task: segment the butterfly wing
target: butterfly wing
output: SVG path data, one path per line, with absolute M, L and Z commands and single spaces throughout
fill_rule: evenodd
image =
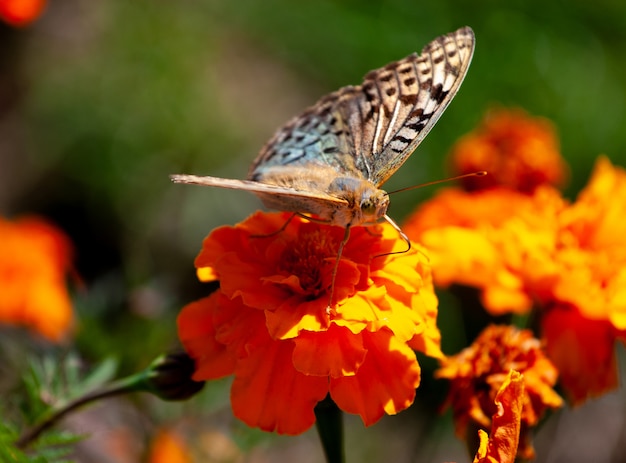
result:
M 305 191 L 287 187 L 246 180 L 229 179 L 207 176 L 183 175 L 170 175 L 171 180 L 175 183 L 180 183 L 201 185 L 248 191 L 256 194 L 268 208 L 285 211 L 314 214 L 324 217 L 336 210 L 347 207 L 347 201 L 321 192 Z
M 468 70 L 474 50 L 475 38 L 472 30 L 467 26 L 454 32 L 439 37 L 424 47 L 420 55 L 414 54 L 367 74 L 361 87 L 364 97 L 348 102 L 347 118 L 350 131 L 355 134 L 354 142 L 358 167 L 373 184 L 380 186 L 401 166 L 430 131 L 456 94 Z
M 326 96 L 297 116 L 293 118 L 277 131 L 261 150 L 249 170 L 248 179 L 259 181 L 273 181 L 281 168 L 289 171 L 298 168 L 322 169 L 339 176 L 362 177 L 361 173 L 357 167 L 353 142 L 348 127 L 348 122 L 341 110 L 345 101 L 357 98 L 361 95 L 359 87 L 347 86 Z M 303 176 L 307 173 L 303 170 Z
M 274 176 L 280 168 L 325 166 L 333 169 L 337 175 L 366 179 L 380 187 L 404 162 L 435 124 L 458 90 L 466 74 L 473 54 L 475 39 L 471 29 L 466 27 L 436 39 L 424 48 L 421 55 L 414 54 L 367 74 L 362 85 L 345 87 L 326 96 L 281 128 L 263 148 L 249 171 L 249 180 L 274 181 L 265 177 L 269 168 Z

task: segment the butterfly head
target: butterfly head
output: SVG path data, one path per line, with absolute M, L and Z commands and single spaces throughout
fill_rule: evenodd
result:
M 362 191 L 360 201 L 360 207 L 362 222 L 375 222 L 381 218 L 386 214 L 389 204 L 389 196 L 382 190 L 373 188 Z
M 389 199 L 388 194 L 384 191 L 379 189 L 369 181 L 361 179 L 349 177 L 337 177 L 330 185 L 328 193 L 347 201 L 348 207 L 344 210 L 338 211 L 331 220 L 334 223 L 341 226 L 353 226 L 374 223 L 385 216 L 387 210 L 389 205 Z

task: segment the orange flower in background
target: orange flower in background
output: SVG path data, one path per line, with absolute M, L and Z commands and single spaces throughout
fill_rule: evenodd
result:
M 402 228 L 411 239 L 423 244 L 429 251 L 435 283 L 443 287 L 458 284 L 478 288 L 482 305 L 490 314 L 525 313 L 534 307 L 540 311 L 540 325 L 548 354 L 561 372 L 561 383 L 576 404 L 617 387 L 615 343 L 626 340 L 626 240 L 626 220 L 626 173 L 623 169 L 612 166 L 608 159 L 600 157 L 589 184 L 580 194 L 575 203 L 569 205 L 556 190 L 545 186 L 537 189 L 530 195 L 499 187 L 469 193 L 456 189 L 445 190 L 419 208 Z
M 539 188 L 531 195 L 524 194 L 502 187 L 469 193 L 458 189 L 445 189 L 434 198 L 424 203 L 411 215 L 402 228 L 409 238 L 424 245 L 428 250 L 435 282 L 438 286 L 447 287 L 453 283 L 474 287 L 480 290 L 481 301 L 486 310 L 494 315 L 509 313 L 526 313 L 556 277 L 558 270 L 554 263 L 554 256 L 557 244 L 559 224 L 558 217 L 567 204 L 556 190 L 548 187 Z
M 589 184 L 579 195 L 576 202 L 560 216 L 561 225 L 556 263 L 559 267 L 558 278 L 551 287 L 542 304 L 550 310 L 544 316 L 542 324 L 548 352 L 561 372 L 561 381 L 575 404 L 613 389 L 619 385 L 615 354 L 616 341 L 626 342 L 626 223 L 626 173 L 624 169 L 612 166 L 608 159 L 600 157 L 597 162 Z
M 501 186 L 525 193 L 532 193 L 538 186 L 545 185 L 562 186 L 567 178 L 567 167 L 560 153 L 559 142 L 552 124 L 546 119 L 530 116 L 521 109 L 497 109 L 489 112 L 485 117 L 480 127 L 460 139 L 453 148 L 451 155 L 451 162 L 455 175 L 467 174 L 483 170 L 489 172 L 486 177 L 469 177 L 463 180 L 465 188 L 469 191 L 497 186 Z
M 552 389 L 557 380 L 557 370 L 541 350 L 539 341 L 533 337 L 529 330 L 519 330 L 511 326 L 499 326 L 491 325 L 481 333 L 471 346 L 457 354 L 441 361 L 441 368 L 435 372 L 436 377 L 449 379 L 451 383 L 448 400 L 453 409 L 458 436 L 464 436 L 475 427 L 489 429 L 493 424 L 491 418 L 497 411 L 494 401 L 510 370 L 515 370 L 523 374 L 525 386 L 523 404 L 521 414 L 521 438 L 519 455 L 524 458 L 533 458 L 534 452 L 532 445 L 530 431 L 532 427 L 536 426 L 547 409 L 562 407 L 562 398 Z
M 73 317 L 71 303 L 65 279 L 67 273 L 70 268 L 71 246 L 67 237 L 57 228 L 38 218 L 23 218 L 14 222 L 0 218 L 0 323 L 12 324 L 26 326 L 52 341 L 59 341 L 70 332 Z
M 39 17 L 45 8 L 46 4 L 46 0 L 0 0 L 0 18 L 10 25 L 19 27 L 28 25 Z
M 328 394 L 342 410 L 360 415 L 366 425 L 374 424 L 384 413 L 395 414 L 411 404 L 420 381 L 420 370 L 413 348 L 435 357 L 442 357 L 439 345 L 440 336 L 436 324 L 437 306 L 426 258 L 422 250 L 414 249 L 405 253 L 383 256 L 379 255 L 406 250 L 406 244 L 392 227 L 384 224 L 370 228 L 354 227 L 340 259 L 334 288 L 337 304 L 329 311 L 328 304 L 333 271 L 344 232 L 342 228 L 322 225 L 295 218 L 278 234 L 291 214 L 256 213 L 237 226 L 216 228 L 205 240 L 196 261 L 199 278 L 204 281 L 220 280 L 220 291 L 185 307 L 178 318 L 179 336 L 188 353 L 196 360 L 195 380 L 207 380 L 235 373 L 230 396 L 234 414 L 251 426 L 286 434 L 299 434 L 315 422 L 313 407 Z
M 626 330 L 626 219 L 626 171 L 622 168 L 614 167 L 606 157 L 600 157 L 596 163 L 592 176 L 586 188 L 581 191 L 575 203 L 561 215 L 560 245 L 558 259 L 568 276 L 560 279 L 554 289 L 554 299 L 575 305 L 583 316 L 592 319 L 607 319 L 619 330 Z M 578 291 L 581 287 L 585 288 L 584 295 Z
M 192 463 L 191 453 L 180 436 L 173 431 L 168 429 L 161 429 L 156 435 L 151 443 L 149 453 L 148 463 Z
M 518 372 L 511 370 L 498 392 L 494 401 L 497 411 L 492 418 L 491 437 L 483 429 L 479 430 L 480 447 L 474 459 L 474 463 L 511 463 L 515 462 L 519 440 L 521 420 L 524 398 L 524 377 Z

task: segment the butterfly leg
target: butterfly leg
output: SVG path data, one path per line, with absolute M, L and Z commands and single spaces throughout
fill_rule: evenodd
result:
M 267 238 L 272 237 L 280 233 L 286 229 L 286 228 L 296 215 L 298 215 L 297 213 L 293 213 L 278 230 L 275 231 L 267 234 L 254 234 L 249 236 L 252 238 Z
M 382 233 L 375 233 L 371 231 L 368 225 L 375 225 L 376 223 L 372 222 L 374 223 L 365 223 L 361 225 L 365 225 L 365 229 L 368 234 L 374 237 L 381 237 L 383 236 Z
M 350 233 L 350 225 L 347 225 L 345 229 L 344 236 L 339 246 L 336 259 L 332 273 L 330 293 L 328 306 L 326 310 L 328 315 L 334 314 L 333 303 L 335 285 L 338 269 L 339 263 L 345 246 L 349 239 Z
M 380 254 L 373 256 L 374 258 L 397 254 L 403 254 L 411 250 L 412 245 L 408 237 L 394 221 L 388 216 L 384 214 L 384 220 L 388 222 L 398 233 L 402 239 L 407 243 L 407 249 L 403 251 L 399 251 L 391 252 Z

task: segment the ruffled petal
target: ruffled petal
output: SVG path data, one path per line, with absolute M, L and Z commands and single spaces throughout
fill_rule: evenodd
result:
M 196 369 L 192 379 L 199 381 L 223 377 L 233 373 L 235 366 L 235 358 L 225 345 L 215 340 L 215 327 L 213 323 L 213 318 L 220 296 L 217 292 L 212 295 L 186 305 L 180 313 L 177 320 L 179 337 L 188 354 L 195 360 Z
M 523 376 L 515 371 L 511 371 L 496 395 L 495 402 L 497 410 L 492 419 L 491 435 L 487 440 L 487 434 L 483 431 L 479 430 L 480 446 L 473 463 L 515 463 L 520 436 L 522 411 L 524 400 L 524 383 Z
M 345 328 L 332 324 L 327 331 L 317 332 L 302 332 L 295 341 L 293 360 L 295 368 L 306 375 L 338 377 L 355 375 L 363 362 L 367 352 L 363 345 L 362 336 L 355 336 Z
M 234 415 L 249 425 L 270 432 L 293 435 L 300 434 L 312 426 L 315 421 L 314 406 L 328 394 L 328 379 L 324 377 L 304 375 L 293 368 L 292 359 L 294 344 L 290 341 L 269 341 L 265 346 L 259 347 L 245 359 L 238 362 L 231 391 L 231 401 Z
M 413 402 L 415 395 L 415 390 L 420 384 L 420 369 L 415 357 L 414 352 L 403 343 L 398 342 L 386 329 L 373 333 L 363 332 L 363 340 L 367 353 L 365 360 L 355 376 L 351 376 L 331 379 L 330 386 L 331 397 L 340 408 L 348 412 L 360 415 L 366 426 L 373 424 L 381 418 L 384 413 L 394 414 L 407 408 Z

